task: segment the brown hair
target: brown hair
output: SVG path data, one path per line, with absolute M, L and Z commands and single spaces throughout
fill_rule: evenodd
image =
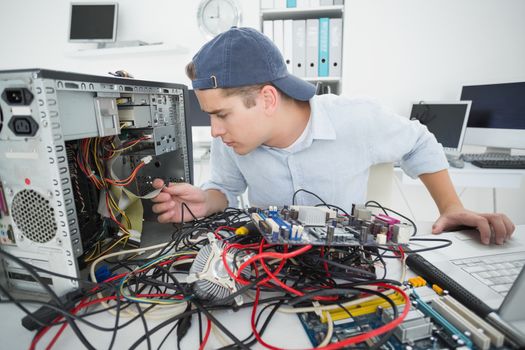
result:
M 283 99 L 287 100 L 291 100 L 291 98 L 276 87 L 272 83 L 268 82 L 268 83 L 249 85 L 239 87 L 225 88 L 221 88 L 225 96 L 230 96 L 237 95 L 241 97 L 246 108 L 250 108 L 256 105 L 255 99 L 257 95 L 261 90 L 264 86 L 269 85 L 274 86 L 278 91 Z M 186 65 L 185 71 L 189 79 L 194 80 L 196 77 L 195 63 L 191 62 Z

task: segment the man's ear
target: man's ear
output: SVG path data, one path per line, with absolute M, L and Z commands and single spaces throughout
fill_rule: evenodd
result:
M 279 92 L 274 86 L 270 85 L 265 85 L 260 92 L 260 96 L 262 99 L 263 105 L 262 105 L 265 112 L 270 115 L 273 115 L 278 108 L 281 102 L 281 97 Z

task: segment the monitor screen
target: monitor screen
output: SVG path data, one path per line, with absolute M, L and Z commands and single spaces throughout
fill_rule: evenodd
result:
M 525 82 L 479 85 L 463 86 L 461 95 L 461 99 L 472 100 L 472 105 L 465 139 L 465 143 L 492 147 L 505 148 L 525 148 Z
M 94 41 L 97 42 L 110 42 L 115 41 L 116 37 L 117 17 L 117 3 L 100 4 L 72 3 L 71 8 L 70 32 L 69 41 L 86 42 Z
M 410 119 L 414 120 L 418 120 L 424 125 L 426 125 L 429 131 L 434 134 L 437 140 L 444 148 L 456 150 L 460 150 L 462 145 L 470 105 L 470 101 L 458 101 L 454 102 L 443 102 L 421 103 L 413 104 Z
M 525 82 L 520 83 L 514 83 L 487 85 L 464 86 L 462 90 L 461 99 L 470 100 L 473 102 L 467 127 L 486 128 L 513 129 L 525 129 Z
M 189 104 L 189 108 L 188 110 L 189 114 L 189 118 L 191 126 L 211 126 L 210 118 L 209 114 L 202 111 L 200 105 L 196 96 L 194 90 L 189 89 L 188 92 L 189 99 L 188 100 Z

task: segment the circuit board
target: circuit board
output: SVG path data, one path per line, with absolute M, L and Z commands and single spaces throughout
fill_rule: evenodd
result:
M 401 222 L 395 218 L 381 214 L 373 215 L 371 211 L 365 208 L 356 208 L 351 215 L 341 214 L 334 210 L 323 207 L 297 206 L 282 207 L 284 208 L 271 207 L 267 209 L 251 208 L 251 218 L 265 240 L 270 243 L 296 245 L 351 246 L 390 246 L 407 245 L 413 230 L 412 226 Z
M 503 344 L 496 346 L 493 338 L 484 343 L 483 347 L 476 341 L 476 337 L 471 335 L 467 336 L 470 332 L 461 332 L 450 323 L 450 314 L 437 312 L 432 305 L 436 299 L 451 298 L 434 295 L 431 299 L 421 297 L 416 293 L 411 295 L 412 305 L 404 321 L 393 330 L 392 334 L 380 349 L 412 350 L 435 349 L 469 349 L 508 350 L 513 349 Z M 333 322 L 333 332 L 329 343 L 336 343 L 357 335 L 366 333 L 378 328 L 395 318 L 391 308 L 375 307 L 373 311 L 365 311 L 372 306 L 369 301 L 356 307 L 345 310 L 330 311 Z M 325 316 L 321 317 L 312 311 L 307 313 L 299 313 L 298 316 L 313 346 L 317 348 L 327 335 L 328 327 Z M 380 336 L 353 346 L 351 348 L 363 349 L 368 348 L 379 341 Z M 393 301 L 398 305 L 398 313 L 402 312 L 403 306 L 399 297 L 394 297 Z M 432 294 L 432 290 L 427 287 L 417 288 L 419 293 Z M 380 305 L 377 301 L 375 306 Z M 478 327 L 478 331 L 483 332 Z M 489 331 L 485 335 L 489 336 Z

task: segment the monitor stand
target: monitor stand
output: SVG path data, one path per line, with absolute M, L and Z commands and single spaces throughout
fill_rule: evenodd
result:
M 464 166 L 464 162 L 459 153 L 455 152 L 449 152 L 445 151 L 445 154 L 448 162 L 451 167 L 458 168 L 463 168 Z
M 132 40 L 128 41 L 106 42 L 98 43 L 97 48 L 100 49 L 116 48 L 131 47 L 145 46 L 152 45 L 157 45 L 162 44 L 161 42 L 151 43 L 146 42 L 139 40 Z
M 511 155 L 511 149 L 509 148 L 491 147 L 487 147 L 485 151 L 485 154 L 490 154 L 507 155 Z

